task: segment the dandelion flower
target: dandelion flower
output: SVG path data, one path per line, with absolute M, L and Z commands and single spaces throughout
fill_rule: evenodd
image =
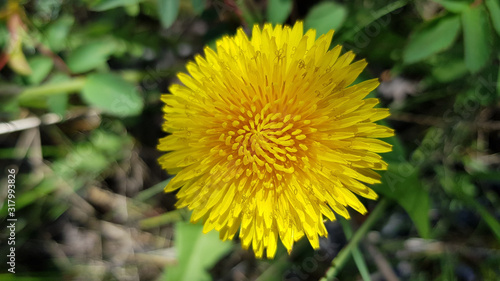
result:
M 371 199 L 377 199 L 376 193 L 365 185 L 380 183 L 380 176 L 373 170 L 385 170 L 387 165 L 378 154 L 392 150 L 390 145 L 378 139 L 393 136 L 393 129 L 373 123 L 388 116 L 388 110 L 374 107 L 379 101 L 373 98 L 363 99 L 380 84 L 375 78 L 355 85 L 351 85 L 367 64 L 364 60 L 352 63 L 354 55 L 351 51 L 341 55 L 341 45 L 328 50 L 334 33 L 330 31 L 316 40 L 316 31 L 311 29 L 304 34 L 302 21 L 292 27 L 267 24 L 261 29 L 255 24 L 250 40 L 241 28 L 234 36 L 226 36 L 216 42 L 216 50 L 206 47 L 203 56 L 199 55 L 186 65 L 188 74 L 179 72 L 178 77 L 183 85 L 174 84 L 169 88 L 170 94 L 163 95 L 165 119 L 163 129 L 170 134 L 159 141 L 158 149 L 167 153 L 158 159 L 161 166 L 174 176 L 165 189 L 166 193 L 177 190 L 177 208 L 187 207 L 192 211 L 191 222 L 203 221 L 205 233 L 214 229 L 219 231 L 221 240 L 232 239 L 238 231 L 244 249 L 252 247 L 257 257 L 262 257 L 265 251 L 268 258 L 274 257 L 279 239 L 290 253 L 294 242 L 306 236 L 313 248 L 319 248 L 319 236 L 327 236 L 324 219 L 335 220 L 335 213 L 349 219 L 348 206 L 363 214 L 367 210 L 354 194 Z

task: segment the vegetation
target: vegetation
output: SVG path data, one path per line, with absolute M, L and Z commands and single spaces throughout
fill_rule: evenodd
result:
M 259 0 L 88 0 L 7 1 L 0 1 L 0 196 L 1 197 L 0 280 L 320 280 L 498 280 L 500 275 L 500 32 L 500 5 L 498 0 L 382 0 L 325 1 Z M 351 212 L 352 219 L 326 223 L 330 238 L 321 240 L 321 249 L 314 252 L 305 240 L 299 242 L 289 256 L 281 244 L 274 260 L 257 259 L 234 242 L 221 242 L 216 231 L 203 235 L 200 225 L 188 224 L 189 210 L 174 208 L 175 194 L 162 192 L 170 177 L 158 165 L 157 141 L 163 136 L 160 94 L 167 92 L 168 85 L 178 81 L 175 75 L 207 45 L 213 47 L 215 40 L 242 27 L 250 33 L 252 25 L 266 22 L 292 24 L 302 19 L 306 28 L 315 28 L 319 35 L 335 28 L 332 46 L 340 44 L 370 62 L 360 79 L 380 78 L 381 84 L 373 93 L 392 114 L 384 124 L 396 130 L 396 136 L 390 139 L 394 151 L 382 155 L 390 168 L 383 174 L 382 183 L 372 187 L 381 196 L 378 201 L 363 200 L 369 211 L 367 217 Z M 15 218 L 15 274 L 9 273 L 9 230 L 10 218 Z M 9 173 L 15 168 L 15 193 L 10 192 Z M 9 199 L 16 201 L 14 216 L 10 215 Z

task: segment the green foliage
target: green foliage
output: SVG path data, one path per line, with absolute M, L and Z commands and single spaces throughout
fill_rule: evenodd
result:
M 476 73 L 486 64 L 490 57 L 491 51 L 491 44 L 490 40 L 491 36 L 491 32 L 487 14 L 483 5 L 469 8 L 462 13 L 462 20 L 464 33 L 465 55 L 465 63 L 467 67 L 471 72 Z
M 421 237 L 430 238 L 430 223 L 428 214 L 430 207 L 430 198 L 429 193 L 423 183 L 419 180 L 421 163 L 417 161 L 412 163 L 405 160 L 406 158 L 403 146 L 395 137 L 390 142 L 393 146 L 393 152 L 386 158 L 389 164 L 388 170 L 384 172 L 381 179 L 382 183 L 378 185 L 374 185 L 374 190 L 383 195 L 396 201 L 402 207 L 403 207 L 413 221 Z
M 196 14 L 201 14 L 205 8 L 206 6 L 206 0 L 191 0 L 191 2 L 193 9 Z
M 6 281 L 51 281 L 60 279 L 62 277 L 58 274 L 43 274 L 44 276 L 33 277 L 29 276 L 23 276 L 20 274 L 4 273 L 6 274 L 0 274 L 0 276 L 1 280 Z
M 413 166 L 408 162 L 396 163 L 389 162 L 389 168 L 383 175 L 382 180 L 382 184 L 375 186 L 377 192 L 394 200 L 402 207 L 403 207 L 413 221 L 421 237 L 426 238 L 430 238 L 430 224 L 428 215 L 430 206 L 430 199 L 428 191 L 424 187 L 422 183 L 419 179 L 419 174 L 418 169 Z
M 179 258 L 179 264 L 173 267 L 167 268 L 164 275 L 164 280 L 169 281 L 183 281 L 198 280 L 203 281 L 211 279 L 206 270 L 214 265 L 220 258 L 231 250 L 232 246 L 232 241 L 221 242 L 216 231 L 212 231 L 206 234 L 202 232 L 203 226 L 199 224 L 191 224 L 187 222 L 178 222 L 176 226 L 175 234 L 177 238 L 177 246 Z
M 143 0 L 100 0 L 96 2 L 95 2 L 90 6 L 91 10 L 98 11 L 104 11 L 115 8 L 120 7 L 136 4 L 142 1 Z
M 57 52 L 61 51 L 65 46 L 68 35 L 71 30 L 71 28 L 75 21 L 73 16 L 69 15 L 62 15 L 59 19 L 49 24 L 44 33 L 44 41 L 52 51 Z
M 437 59 L 436 62 L 431 71 L 432 77 L 438 81 L 442 83 L 450 82 L 464 76 L 468 73 L 468 70 L 464 63 L 463 59 L 452 56 L 444 56 Z
M 330 29 L 336 30 L 340 29 L 346 18 L 349 11 L 342 5 L 334 2 L 322 2 L 311 9 L 305 18 L 304 25 L 306 29 L 312 28 L 316 29 L 318 38 L 321 34 L 326 34 Z
M 110 55 L 114 52 L 117 46 L 115 45 L 113 41 L 107 40 L 101 40 L 97 41 L 91 42 L 81 45 L 69 54 L 66 60 L 66 62 L 70 70 L 74 73 L 81 73 L 89 71 L 101 66 L 103 66 L 108 59 Z
M 464 11 L 468 9 L 472 1 L 468 0 L 434 0 L 432 1 L 436 2 L 440 4 L 447 10 L 454 13 L 459 13 Z
M 134 86 L 119 76 L 107 73 L 97 73 L 89 75 L 82 91 L 82 97 L 88 104 L 96 107 L 102 110 L 106 113 L 121 117 L 125 116 L 136 115 L 140 113 L 142 109 L 142 102 L 139 94 Z
M 500 81 L 500 68 L 498 69 L 497 80 L 496 78 L 497 84 L 496 82 L 497 86 L 497 99 L 500 99 L 500 83 L 497 82 Z M 498 58 L 499 60 L 500 58 L 500 53 Z
M 160 20 L 163 26 L 163 27 L 167 28 L 171 26 L 177 17 L 179 9 L 179 0 L 158 0 L 158 11 Z
M 427 23 L 420 29 L 413 33 L 404 52 L 404 59 L 405 63 L 414 63 L 422 60 L 432 55 L 445 50 L 450 47 L 456 39 L 460 28 L 460 19 L 457 15 L 444 18 L 439 18 L 431 22 Z
M 121 152 L 125 149 L 130 149 L 131 141 L 129 137 L 118 136 L 114 133 L 98 130 L 90 136 L 88 141 L 77 143 L 69 149 L 65 156 L 52 163 L 49 175 L 39 182 L 31 189 L 24 190 L 16 199 L 16 207 L 17 211 L 37 202 L 55 191 L 68 189 L 76 191 L 84 186 L 90 179 L 94 179 L 107 170 L 113 162 L 127 156 Z M 7 205 L 4 205 L 0 210 L 0 216 L 4 216 L 7 210 Z M 25 182 L 26 186 L 29 183 Z
M 52 69 L 54 64 L 52 59 L 44 56 L 33 56 L 35 57 L 31 57 L 27 60 L 29 65 L 32 70 L 32 72 L 27 78 L 29 84 L 33 84 L 35 85 L 41 83 L 48 75 Z
M 483 220 L 493 232 L 499 242 L 500 242 L 500 222 L 488 211 L 489 210 L 473 198 L 477 196 L 478 190 L 473 182 L 473 178 L 468 174 L 455 174 L 455 172 L 445 167 L 437 167 L 436 171 L 439 176 L 442 185 L 446 192 L 451 196 L 460 199 L 465 204 L 469 205 L 469 207 L 477 211 Z
M 274 24 L 280 24 L 284 22 L 288 17 L 292 9 L 293 4 L 293 0 L 270 0 L 268 4 L 267 13 L 267 17 L 268 21 Z
M 500 241 L 500 223 L 496 217 L 491 214 L 490 213 L 485 207 L 476 201 L 474 200 L 469 201 L 478 212 L 482 218 L 490 228 L 495 235 L 497 240 Z
M 499 36 L 500 34 L 500 4 L 498 1 L 492 0 L 486 0 L 485 3 L 488 9 L 490 14 L 491 20 L 495 29 Z
M 50 95 L 52 96 L 47 97 L 47 106 L 49 110 L 50 111 L 57 114 L 63 117 L 68 107 L 68 101 L 69 99 L 67 94 L 63 92 L 61 93 L 57 93 Z M 70 77 L 64 74 L 58 73 L 54 75 L 53 75 L 49 82 L 47 83 L 57 83 L 70 81 Z
M 500 244 L 499 146 L 500 84 L 500 5 L 498 0 L 439 0 L 425 1 L 391 0 L 315 1 L 281 0 L 256 1 L 242 0 L 87 0 L 83 1 L 22 1 L 17 12 L 0 3 L 0 130 L 14 129 L 18 131 L 0 134 L 0 165 L 19 168 L 16 196 L 18 249 L 31 249 L 34 242 L 44 249 L 44 264 L 33 270 L 31 262 L 19 261 L 21 275 L 0 274 L 0 280 L 60 280 L 60 276 L 84 280 L 120 280 L 137 276 L 149 280 L 152 267 L 160 268 L 154 277 L 162 280 L 200 280 L 242 278 L 262 280 L 318 280 L 328 272 L 329 260 L 335 256 L 336 267 L 331 267 L 340 280 L 356 280 L 382 274 L 402 264 L 411 264 L 411 274 L 399 278 L 413 280 L 474 279 L 456 276 L 469 267 L 476 280 L 497 280 L 499 259 L 497 250 Z M 189 210 L 174 210 L 175 194 L 162 193 L 170 178 L 157 167 L 157 139 L 161 135 L 162 105 L 160 97 L 176 79 L 175 75 L 207 45 L 214 46 L 216 39 L 233 34 L 240 25 L 248 32 L 253 24 L 294 22 L 303 20 L 306 28 L 316 28 L 318 37 L 332 29 L 336 30 L 332 45 L 341 44 L 369 63 L 362 80 L 378 77 L 383 84 L 369 96 L 379 98 L 383 107 L 389 107 L 392 115 L 383 124 L 396 128 L 396 136 L 385 140 L 393 146 L 393 151 L 382 155 L 389 168 L 381 173 L 381 184 L 370 186 L 381 196 L 378 202 L 366 202 L 368 216 L 355 215 L 343 226 L 350 238 L 344 248 L 337 222 L 326 222 L 330 237 L 321 241 L 321 250 L 313 251 L 305 240 L 299 241 L 291 256 L 279 244 L 276 260 L 256 260 L 236 242 L 221 242 L 215 231 L 202 235 L 201 226 L 187 223 Z M 110 223 L 132 235 L 134 257 L 113 256 L 109 235 L 102 233 L 102 226 Z M 73 255 L 88 246 L 63 243 L 86 232 L 94 234 L 103 242 L 98 257 Z M 76 276 L 79 271 L 94 273 L 102 270 L 106 274 L 95 278 Z M 62 233 L 53 233 L 60 222 L 68 222 L 81 233 L 65 225 Z M 18 12 L 23 24 L 12 25 L 8 18 Z M 100 189 L 95 202 L 90 200 L 94 188 Z M 5 222 L 6 205 L 2 204 L 0 216 Z M 390 266 L 379 271 L 381 259 Z M 383 254 L 365 250 L 371 247 Z M 107 195 L 111 200 L 101 203 Z

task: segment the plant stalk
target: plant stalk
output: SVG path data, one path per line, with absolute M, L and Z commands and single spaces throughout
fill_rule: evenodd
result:
M 368 218 L 360 227 L 356 232 L 346 247 L 343 248 L 336 257 L 332 260 L 332 266 L 328 270 L 324 277 L 320 281 L 329 281 L 334 280 L 335 277 L 343 267 L 350 255 L 353 250 L 356 249 L 360 241 L 382 215 L 389 204 L 387 199 L 383 198 L 369 216 Z

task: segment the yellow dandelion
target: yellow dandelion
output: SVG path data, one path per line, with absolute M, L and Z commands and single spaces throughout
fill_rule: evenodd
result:
M 232 239 L 238 231 L 243 248 L 248 249 L 251 245 L 257 257 L 262 257 L 265 249 L 268 259 L 275 256 L 278 237 L 290 252 L 294 242 L 306 236 L 314 249 L 319 247 L 319 236 L 327 236 L 323 218 L 335 220 L 335 213 L 349 219 L 348 206 L 363 214 L 367 210 L 353 193 L 374 200 L 378 195 L 365 184 L 380 183 L 380 176 L 372 170 L 384 170 L 388 166 L 377 153 L 391 151 L 391 145 L 377 139 L 393 136 L 393 130 L 373 122 L 389 116 L 388 109 L 373 108 L 378 102 L 377 98 L 363 99 L 379 85 L 377 78 L 351 85 L 367 64 L 364 60 L 351 63 L 355 56 L 351 51 L 341 55 L 341 45 L 329 50 L 333 31 L 316 39 L 316 30 L 308 30 L 304 35 L 302 22 L 297 22 L 293 27 L 265 24 L 262 30 L 255 24 L 250 40 L 241 28 L 235 36 L 226 36 L 216 42 L 216 50 L 206 47 L 204 57 L 200 55 L 186 65 L 189 74 L 179 73 L 178 77 L 184 85 L 173 84 L 169 89 L 170 93 L 163 96 L 165 119 L 163 129 L 171 134 L 159 141 L 159 150 L 168 152 L 159 159 L 161 166 L 175 176 L 165 188 L 166 193 L 179 189 L 177 208 L 188 207 L 192 211 L 191 222 L 203 221 L 205 233 L 214 229 L 219 231 L 221 240 Z

